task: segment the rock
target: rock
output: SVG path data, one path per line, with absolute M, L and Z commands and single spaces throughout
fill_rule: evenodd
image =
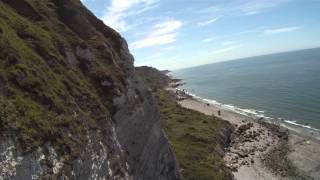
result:
M 106 79 L 102 81 L 101 84 L 103 86 L 107 87 L 111 87 L 113 84 L 113 82 L 107 79 Z
M 230 167 L 231 171 L 235 172 L 238 171 L 238 166 L 232 166 Z
M 77 46 L 76 49 L 76 53 L 77 57 L 78 57 L 85 60 L 90 61 L 92 61 L 94 57 L 93 53 L 87 48 L 82 48 L 81 46 Z
M 267 147 L 263 146 L 265 147 L 260 147 L 259 146 L 258 151 L 262 152 L 266 151 Z
M 71 50 L 67 49 L 65 51 L 66 59 L 68 63 L 69 64 L 73 66 L 77 65 L 79 62 Z
M 238 160 L 239 158 L 236 154 L 234 157 L 235 160 Z
M 252 158 L 250 162 L 253 164 L 254 163 L 254 159 Z
M 244 158 L 249 156 L 248 155 L 249 153 L 245 150 L 241 150 L 236 153 L 238 154 L 240 158 Z
M 246 165 L 248 163 L 246 161 L 242 161 L 240 164 L 240 166 Z
M 247 130 L 251 128 L 252 126 L 253 128 L 253 123 L 249 122 L 251 123 L 244 124 L 239 126 L 238 129 L 239 133 L 242 133 Z

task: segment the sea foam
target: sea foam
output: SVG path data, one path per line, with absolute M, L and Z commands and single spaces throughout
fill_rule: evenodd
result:
M 260 119 L 262 118 L 266 120 L 267 122 L 271 123 L 275 123 L 280 125 L 288 129 L 299 133 L 303 133 L 305 135 L 311 135 L 315 138 L 319 140 L 320 140 L 320 130 L 309 125 L 305 125 L 301 124 L 294 120 L 288 120 L 278 117 L 279 118 L 270 117 L 265 115 L 265 111 L 261 110 L 253 109 L 247 109 L 238 107 L 234 105 L 228 104 L 224 104 L 212 99 L 203 98 L 192 93 L 184 89 L 176 88 L 176 90 L 182 91 L 186 94 L 199 101 L 217 106 L 219 106 L 223 109 L 232 111 L 239 114 L 252 118 L 256 119 Z

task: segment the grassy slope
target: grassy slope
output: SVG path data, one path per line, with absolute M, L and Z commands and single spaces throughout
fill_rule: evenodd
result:
M 148 71 L 144 69 L 138 68 L 137 70 L 139 75 L 143 70 L 143 78 L 148 86 L 155 90 L 153 93 L 158 101 L 159 108 L 161 113 L 162 124 L 165 131 L 168 136 L 170 141 L 174 148 L 178 160 L 182 169 L 182 174 L 185 179 L 190 180 L 218 180 L 231 179 L 231 171 L 225 167 L 222 157 L 223 157 L 223 143 L 221 137 L 221 129 L 231 126 L 228 122 L 221 120 L 214 116 L 208 116 L 196 111 L 184 108 L 177 104 L 174 98 L 173 94 L 161 88 L 157 88 L 161 80 L 165 79 L 161 73 L 153 71 Z M 154 75 L 147 74 L 145 72 L 152 72 Z M 150 76 L 157 79 L 150 80 Z
M 141 77 L 143 77 L 143 82 L 144 80 L 145 84 L 148 84 L 150 88 L 154 89 L 158 89 L 163 87 L 170 83 L 171 79 L 167 76 L 162 73 L 156 69 L 151 67 L 143 66 L 139 67 L 136 67 L 136 74 Z
M 170 93 L 164 90 L 158 90 L 155 94 L 158 100 L 161 113 L 163 126 L 173 146 L 180 164 L 183 169 L 182 173 L 185 179 L 204 180 L 215 180 L 231 179 L 230 171 L 225 167 L 222 159 L 223 153 L 222 144 L 220 144 L 220 135 L 221 129 L 226 127 L 229 124 L 213 116 L 207 116 L 198 112 L 184 108 L 177 104 Z
M 109 49 L 97 51 L 99 41 L 109 42 L 105 39 L 92 36 L 89 40 L 82 38 L 66 26 L 59 18 L 56 11 L 57 5 L 50 0 L 37 1 L 29 0 L 15 2 L 6 0 L 14 6 L 22 2 L 30 6 L 23 7 L 24 11 L 19 11 L 0 0 L 0 111 L 0 131 L 15 131 L 26 151 L 30 150 L 48 141 L 52 141 L 61 152 L 77 156 L 79 148 L 86 138 L 84 137 L 88 129 L 96 127 L 96 122 L 110 119 L 111 102 L 108 98 L 114 95 L 114 89 L 121 89 L 121 76 L 114 64 L 104 61 L 112 56 L 107 57 Z M 66 60 L 64 50 L 69 49 L 73 52 L 78 46 L 88 48 L 93 52 L 94 56 L 90 64 L 90 69 L 85 69 L 80 66 L 71 67 Z M 104 78 L 112 79 L 114 86 L 109 89 L 100 86 L 99 80 Z M 70 2 L 70 8 L 75 15 L 80 14 L 77 10 L 80 5 L 80 1 L 74 0 Z M 66 132 L 70 132 L 73 136 L 67 136 Z M 70 13 L 67 17 L 73 17 Z

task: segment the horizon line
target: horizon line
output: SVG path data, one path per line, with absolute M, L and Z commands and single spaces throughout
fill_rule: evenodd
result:
M 263 54 L 250 56 L 246 56 L 237 58 L 227 59 L 215 62 L 212 62 L 198 65 L 181 68 L 175 69 L 158 69 L 161 70 L 165 70 L 174 71 L 187 69 L 192 68 L 204 66 L 212 64 L 221 63 L 232 61 L 242 60 L 243 59 L 259 57 L 271 55 L 286 53 L 298 51 L 310 50 L 315 49 L 320 49 L 320 46 L 316 46 L 318 47 L 305 48 L 301 49 L 294 49 L 285 51 L 281 51 L 270 53 Z M 142 67 L 140 66 L 134 66 L 137 67 Z M 144 65 L 142 66 L 146 66 L 148 65 Z M 150 67 L 152 67 L 151 65 Z

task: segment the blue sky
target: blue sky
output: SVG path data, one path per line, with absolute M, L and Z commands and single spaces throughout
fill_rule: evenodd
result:
M 120 32 L 127 39 L 131 53 L 135 56 L 135 66 L 147 65 L 162 69 L 177 69 L 205 64 L 251 56 L 301 49 L 320 47 L 320 0 L 81 0 L 87 7 L 108 25 Z

